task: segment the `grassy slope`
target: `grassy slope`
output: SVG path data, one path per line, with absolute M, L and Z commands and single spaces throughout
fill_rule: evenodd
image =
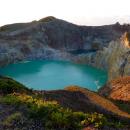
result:
M 76 129 L 78 130 L 84 127 L 89 125 L 93 126 L 100 127 L 104 130 L 103 126 L 116 127 L 121 127 L 120 120 L 122 115 L 126 122 L 126 119 L 130 118 L 130 115 L 122 111 L 110 101 L 100 96 L 93 92 L 89 91 L 89 90 L 74 86 L 68 87 L 64 90 L 51 91 L 33 92 L 21 84 L 9 78 L 0 77 L 0 116 L 0 129 L 3 130 L 5 129 L 14 130 L 14 128 L 25 129 L 39 129 L 39 130 L 44 128 L 49 129 L 58 129 L 65 128 L 65 130 L 70 129 Z M 83 110 L 84 112 L 73 112 L 76 111 L 81 111 Z M 111 119 L 109 115 L 114 115 Z M 117 116 L 117 115 L 120 116 L 116 118 L 112 118 Z M 90 113 L 90 114 L 83 113 L 85 112 Z M 103 113 L 104 115 L 101 114 L 97 114 L 99 113 Z M 53 100 L 57 100 L 57 102 L 55 101 Z M 97 113 L 93 113 L 95 112 L 99 112 Z
M 59 102 L 59 103 L 65 107 L 68 107 L 76 111 L 77 110 L 88 112 L 92 112 L 97 111 L 110 116 L 115 115 L 113 116 L 119 118 L 117 117 L 123 118 L 121 117 L 128 119 L 129 121 L 130 117 L 130 114 L 121 110 L 120 109 L 119 107 L 114 104 L 114 103 L 107 99 L 103 97 L 98 95 L 97 93 L 90 91 L 86 89 L 75 86 L 71 86 L 66 88 L 65 89 L 65 90 L 50 91 L 48 92 L 45 91 L 43 95 L 48 99 L 46 100 L 55 100 Z

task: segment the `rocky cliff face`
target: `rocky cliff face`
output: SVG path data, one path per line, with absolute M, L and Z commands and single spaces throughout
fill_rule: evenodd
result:
M 129 42 L 130 43 L 127 35 L 129 34 L 127 33 L 126 33 L 121 37 L 122 38 L 115 41 L 111 41 L 108 46 L 109 47 L 105 47 L 101 50 L 97 51 L 95 55 L 92 55 L 85 59 L 89 59 L 88 62 L 88 63 L 92 64 L 92 65 L 102 69 L 103 68 L 107 70 L 108 70 L 108 74 L 109 80 L 113 79 L 120 76 L 130 75 L 130 46 Z M 92 61 L 94 62 L 91 62 Z
M 110 79 L 111 79 L 121 74 L 129 75 L 129 52 L 124 50 L 120 44 L 118 48 L 118 41 L 115 39 L 119 39 L 123 33 L 130 30 L 130 25 L 121 25 L 118 23 L 111 25 L 93 27 L 87 26 L 78 26 L 67 22 L 62 20 L 57 19 L 53 17 L 48 17 L 37 21 L 33 21 L 29 23 L 18 23 L 10 25 L 6 25 L 0 28 L 0 66 L 6 65 L 10 63 L 18 62 L 23 60 L 40 59 L 45 59 L 68 60 L 76 62 L 81 63 L 89 64 L 103 69 L 107 69 L 109 73 Z M 115 54 L 116 51 L 120 48 L 119 54 Z M 118 71 L 116 70 L 120 70 L 120 73 L 114 73 Z M 111 61 L 116 62 L 110 65 Z M 110 42 L 115 41 L 117 42 Z M 117 68 L 114 70 L 112 69 Z M 121 50 L 121 55 L 120 53 Z
M 112 81 L 107 83 L 104 87 L 100 88 L 99 93 L 99 94 L 112 99 L 115 100 L 121 101 L 130 102 L 130 76 L 124 76 L 126 77 L 122 77 L 112 80 Z

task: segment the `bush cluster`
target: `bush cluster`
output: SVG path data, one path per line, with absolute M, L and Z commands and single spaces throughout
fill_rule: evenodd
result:
M 23 93 L 31 91 L 31 90 L 28 89 L 28 88 L 14 80 L 10 78 L 6 77 L 4 77 L 0 76 L 0 94 L 5 94 L 3 95 L 7 94 L 10 94 L 14 92 L 18 92 L 22 93 L 23 91 Z
M 1 103 L 11 104 L 19 106 L 22 105 L 26 105 L 26 106 L 28 110 L 28 118 L 41 121 L 43 125 L 43 127 L 50 130 L 51 129 L 81 129 L 84 127 L 91 125 L 97 128 L 103 127 L 104 126 L 109 125 L 107 119 L 103 114 L 93 113 L 87 114 L 89 113 L 77 112 L 73 112 L 72 110 L 61 107 L 57 102 L 53 101 L 47 101 L 37 98 L 35 98 L 26 94 L 22 94 L 15 93 L 11 94 L 1 97 L 0 100 Z M 115 125 L 111 123 L 111 127 L 113 125 Z

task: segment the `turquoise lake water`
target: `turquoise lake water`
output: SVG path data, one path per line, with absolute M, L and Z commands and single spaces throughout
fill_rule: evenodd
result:
M 67 86 L 72 85 L 78 85 L 95 91 L 106 83 L 107 79 L 107 74 L 106 72 L 87 65 L 76 64 L 68 62 L 62 61 L 46 61 L 42 60 L 44 61 L 29 61 L 15 64 L 11 64 L 5 67 L 1 68 L 0 69 L 0 75 L 8 76 L 13 78 L 18 81 L 30 88 L 36 89 L 39 90 L 49 90 L 62 89 Z

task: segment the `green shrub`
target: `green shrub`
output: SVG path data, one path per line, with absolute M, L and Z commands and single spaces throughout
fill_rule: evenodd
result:
M 18 82 L 13 80 L 13 79 L 5 77 L 0 77 L 0 94 L 9 94 L 15 92 L 21 92 L 19 93 L 25 92 L 23 93 L 31 91 L 30 89 L 29 89 L 23 85 L 19 83 Z
M 17 112 L 16 112 L 12 114 L 5 119 L 2 123 L 2 125 L 9 126 L 11 126 L 13 122 L 15 122 L 16 120 L 16 122 L 20 120 L 21 116 L 22 116 L 21 113 Z
M 28 112 L 26 116 L 30 119 L 39 120 L 42 122 L 43 126 L 47 129 L 62 129 L 60 128 L 69 129 L 82 129 L 82 128 L 87 126 L 92 125 L 97 128 L 99 128 L 107 125 L 109 126 L 120 127 L 123 125 L 120 123 L 106 123 L 108 122 L 106 118 L 103 114 L 96 113 L 92 113 L 74 112 L 72 110 L 68 109 L 66 109 L 62 107 L 54 101 L 44 101 L 43 99 L 35 98 L 26 94 L 22 94 L 15 93 L 8 95 L 7 95 L 0 98 L 0 102 L 3 103 L 19 105 L 26 105 L 27 111 Z
M 83 119 L 82 123 L 81 121 L 82 125 L 88 126 L 87 125 L 93 124 L 94 126 L 94 127 L 98 128 L 102 127 L 107 124 L 107 121 L 106 116 L 105 118 L 103 114 L 99 114 L 95 112 L 95 113 L 90 114 L 86 114 L 86 117 L 84 121 Z
M 17 98 L 15 96 L 9 95 L 5 95 L 7 96 L 0 97 L 0 103 L 10 104 L 9 105 L 11 104 L 12 105 L 20 105 L 21 103 L 21 101 Z

